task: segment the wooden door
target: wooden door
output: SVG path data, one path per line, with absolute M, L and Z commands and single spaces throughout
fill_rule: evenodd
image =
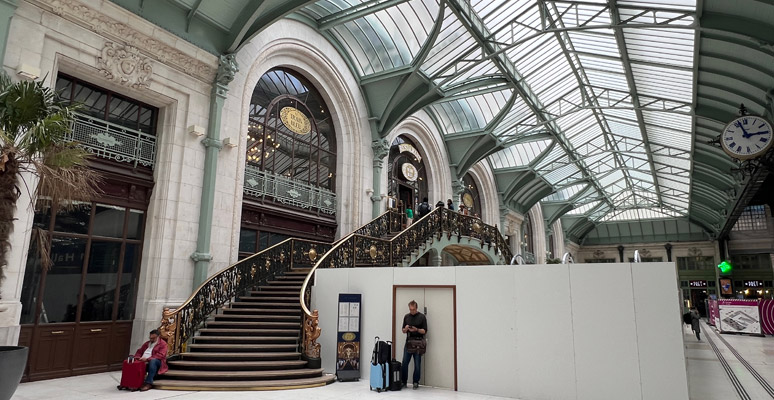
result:
M 83 323 L 78 325 L 76 329 L 74 348 L 71 367 L 73 375 L 101 372 L 107 371 L 111 334 L 112 323 Z

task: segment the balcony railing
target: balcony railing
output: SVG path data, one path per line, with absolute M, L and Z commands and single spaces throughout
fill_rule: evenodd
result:
M 281 203 L 306 209 L 317 209 L 326 214 L 336 214 L 336 194 L 328 190 L 299 182 L 289 178 L 264 171 L 252 165 L 247 165 L 245 169 L 244 194 L 252 197 L 259 198 L 269 197 Z
M 120 162 L 132 163 L 135 167 L 140 165 L 152 168 L 155 164 L 156 142 L 155 136 L 131 129 L 80 113 L 75 113 L 71 131 L 66 135 L 66 139 L 77 142 L 89 152 L 103 158 L 110 159 Z

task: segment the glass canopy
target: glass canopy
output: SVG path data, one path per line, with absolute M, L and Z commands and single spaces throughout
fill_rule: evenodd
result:
M 455 137 L 490 135 L 496 144 L 486 151 L 483 160 L 499 175 L 530 171 L 550 189 L 540 202 L 572 204 L 568 215 L 581 216 L 597 222 L 684 217 L 689 215 L 695 98 L 696 8 L 695 0 L 660 0 L 626 1 L 604 0 L 560 1 L 510 0 L 431 0 L 391 1 L 321 0 L 299 12 L 317 21 L 320 30 L 329 32 L 352 61 L 362 80 L 373 79 L 411 67 L 445 96 L 426 107 L 447 139 L 450 153 L 467 151 L 465 147 L 455 148 Z M 515 202 L 516 192 L 507 192 L 505 202 Z

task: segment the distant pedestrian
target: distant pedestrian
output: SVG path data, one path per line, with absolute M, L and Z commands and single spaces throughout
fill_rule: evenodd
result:
M 428 198 L 424 196 L 422 203 L 419 204 L 417 208 L 417 219 L 420 219 L 431 212 L 433 210 L 432 209 L 428 202 Z
M 444 208 L 445 206 L 445 205 L 443 201 L 440 201 L 436 203 L 435 207 L 438 208 Z
M 413 221 L 414 215 L 412 208 L 410 206 L 406 208 L 407 225 L 408 226 L 410 226 L 411 225 Z
M 447 208 L 450 210 L 454 211 L 454 208 L 453 203 L 451 199 L 448 199 L 447 202 Z
M 700 329 L 701 331 L 700 324 L 700 315 L 696 307 L 692 307 L 690 310 L 691 318 L 691 323 L 692 329 L 695 333 L 696 336 L 699 341 L 701 341 L 700 334 Z

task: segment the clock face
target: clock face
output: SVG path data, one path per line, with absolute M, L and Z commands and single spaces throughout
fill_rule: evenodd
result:
M 401 165 L 401 170 L 405 179 L 408 181 L 412 181 L 412 182 L 416 180 L 418 176 L 418 172 L 416 168 L 410 163 L 405 163 Z
M 721 136 L 721 141 L 723 149 L 732 157 L 743 160 L 754 158 L 762 155 L 768 150 L 772 143 L 773 136 L 771 123 L 760 117 L 754 116 L 742 116 L 730 122 L 725 128 Z

